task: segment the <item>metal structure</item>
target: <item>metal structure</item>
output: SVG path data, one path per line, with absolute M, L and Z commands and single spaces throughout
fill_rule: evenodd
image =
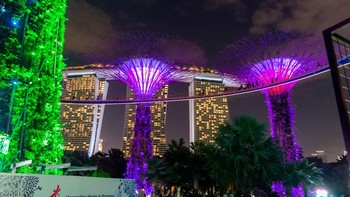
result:
M 110 69 L 116 78 L 124 82 L 132 89 L 135 94 L 136 99 L 151 99 L 159 89 L 174 79 L 174 73 L 177 71 L 173 69 L 168 64 L 163 62 L 161 59 L 157 59 L 146 57 L 139 57 L 137 58 L 131 58 L 122 62 L 122 64 L 118 66 L 118 69 Z M 131 178 L 136 179 L 137 189 L 144 189 L 147 194 L 151 193 L 152 189 L 151 183 L 144 178 L 143 178 L 147 170 L 147 160 L 152 156 L 153 150 L 151 135 L 151 108 L 149 103 L 139 103 L 136 107 L 134 134 L 130 156 L 127 168 L 127 178 Z
M 270 85 L 288 80 L 316 71 L 323 65 L 322 54 L 322 49 L 318 40 L 305 40 L 304 35 L 288 32 L 275 31 L 277 32 L 268 32 L 258 35 L 248 37 L 240 41 L 234 43 L 223 50 L 219 56 L 219 64 L 225 72 L 235 74 L 241 80 L 245 87 L 250 88 Z M 271 130 L 271 136 L 276 139 L 279 144 L 284 150 L 284 160 L 287 162 L 299 161 L 301 157 L 301 151 L 299 146 L 296 141 L 296 136 L 294 132 L 294 108 L 291 99 L 291 90 L 295 84 L 294 82 L 283 85 L 275 86 L 262 91 L 266 96 L 266 103 L 268 107 Z
M 185 77 L 176 74 L 179 70 L 175 68 L 175 64 L 187 55 L 181 53 L 180 49 L 178 50 L 168 46 L 173 42 L 172 38 L 168 36 L 160 34 L 148 32 L 134 32 L 122 34 L 118 39 L 118 43 L 123 44 L 123 51 L 116 54 L 117 60 L 111 63 L 111 68 L 104 72 L 124 82 L 134 92 L 136 100 L 152 99 L 157 91 L 165 85 L 179 77 Z M 151 136 L 151 107 L 149 103 L 140 103 L 136 105 L 134 132 L 129 160 L 127 167 L 127 178 L 135 179 L 138 190 L 144 190 L 147 195 L 152 194 L 152 183 L 148 181 L 146 177 L 147 167 L 147 161 L 153 154 L 153 148 Z
M 347 152 L 350 152 L 350 111 L 350 18 L 347 19 L 324 30 L 323 33 L 324 40 L 327 52 L 328 62 L 330 66 L 332 80 L 336 98 L 339 115 L 341 123 L 344 140 Z M 348 162 L 350 165 L 350 158 L 348 155 Z

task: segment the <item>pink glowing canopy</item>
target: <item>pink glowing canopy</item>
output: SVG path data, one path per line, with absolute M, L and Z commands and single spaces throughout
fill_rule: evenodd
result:
M 288 80 L 294 77 L 298 72 L 302 65 L 298 61 L 291 58 L 270 58 L 270 59 L 262 61 L 258 63 L 251 67 L 250 71 L 251 75 L 250 80 L 254 83 L 259 84 L 264 86 L 271 84 L 275 82 Z M 294 84 L 289 84 L 281 86 L 274 87 L 269 89 L 270 92 L 279 93 L 286 91 L 291 89 Z
M 172 78 L 172 69 L 167 64 L 160 60 L 151 58 L 130 58 L 122 63 L 118 68 L 115 77 L 123 81 L 134 91 L 137 98 L 152 98 L 157 91 L 163 86 L 167 84 Z
M 320 39 L 307 34 L 292 32 L 273 31 L 247 37 L 228 46 L 218 55 L 217 62 L 223 72 L 233 74 L 244 84 L 251 85 L 252 87 L 259 86 L 264 86 L 291 79 L 307 73 L 310 73 L 320 68 L 325 62 L 325 56 L 322 43 Z M 294 84 L 289 84 L 287 85 L 281 85 L 280 87 L 272 88 L 268 90 L 271 93 L 280 93 L 284 91 L 288 91 L 292 88 Z

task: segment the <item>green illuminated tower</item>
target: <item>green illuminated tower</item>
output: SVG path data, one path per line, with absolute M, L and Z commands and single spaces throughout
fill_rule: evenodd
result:
M 10 148 L 6 158 L 12 162 L 33 159 L 33 165 L 21 168 L 19 171 L 29 173 L 35 173 L 37 165 L 54 164 L 61 163 L 61 158 L 63 155 L 63 149 L 62 126 L 60 123 L 60 98 L 62 90 L 61 84 L 62 78 L 62 71 L 65 67 L 62 55 L 64 39 L 65 24 L 66 0 L 0 0 L 0 28 L 1 32 L 0 39 L 0 90 L 6 93 L 4 99 L 0 100 L 1 115 L 5 114 L 6 118 L 2 117 L 2 123 L 7 122 L 6 126 L 1 127 L 2 131 L 11 136 Z M 52 170 L 50 173 L 59 173 Z

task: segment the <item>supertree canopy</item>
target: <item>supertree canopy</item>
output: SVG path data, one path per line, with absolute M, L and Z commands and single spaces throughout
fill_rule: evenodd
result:
M 129 60 L 125 60 L 118 69 L 118 73 L 116 76 L 121 80 L 125 82 L 135 93 L 136 99 L 143 99 L 147 98 L 148 99 L 153 98 L 154 94 L 162 87 L 168 83 L 173 78 L 171 70 L 168 64 L 164 63 L 162 60 L 150 58 L 130 58 Z
M 301 39 L 303 34 L 288 32 L 275 31 L 248 37 L 229 46 L 220 53 L 219 58 L 219 64 L 222 65 L 225 72 L 232 72 L 244 83 L 246 87 L 266 86 L 283 81 L 289 80 L 293 78 L 316 70 L 323 62 L 321 55 L 322 49 L 317 40 L 309 41 Z M 279 144 L 284 150 L 284 160 L 287 162 L 297 161 L 301 159 L 301 150 L 296 141 L 296 137 L 294 131 L 294 108 L 291 102 L 291 90 L 295 83 L 287 83 L 289 84 L 271 87 L 263 91 L 266 96 L 266 103 L 268 107 L 271 130 L 271 136 L 276 139 Z
M 20 172 L 37 173 L 36 168 L 40 165 L 61 163 L 63 154 L 63 138 L 61 134 L 62 126 L 60 123 L 60 104 L 62 71 L 65 67 L 62 56 L 65 27 L 66 0 L 28 0 L 6 1 L 0 1 L 0 28 L 1 32 L 0 39 L 0 89 L 1 93 L 6 92 L 0 100 L 1 112 L 1 116 L 6 115 L 7 122 L 5 131 L 10 137 L 10 146 L 8 152 L 2 161 L 13 163 L 17 161 L 32 160 L 33 164 L 19 169 Z M 61 172 L 55 170 L 50 172 L 56 174 Z M 0 167 L 6 171 L 6 166 L 0 166 Z M 0 165 L 7 165 L 1 162 Z
M 177 53 L 168 52 L 173 49 L 167 45 L 172 38 L 158 34 L 137 32 L 132 34 L 128 33 L 120 38 L 124 48 L 121 57 L 113 64 L 116 65 L 107 71 L 118 79 L 126 83 L 133 91 L 137 100 L 148 99 L 152 99 L 157 91 L 165 85 L 179 77 L 179 70 L 174 67 L 175 59 L 178 60 L 178 56 L 172 56 Z M 134 133 L 129 161 L 127 167 L 127 178 L 131 178 L 136 180 L 137 190 L 144 189 L 146 194 L 152 193 L 152 184 L 146 179 L 147 161 L 152 155 L 153 149 L 151 135 L 151 112 L 150 103 L 139 103 L 136 107 Z

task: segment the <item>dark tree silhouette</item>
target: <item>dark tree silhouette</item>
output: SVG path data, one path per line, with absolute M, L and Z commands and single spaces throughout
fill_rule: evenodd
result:
M 97 153 L 97 170 L 100 171 L 107 172 L 111 178 L 123 178 L 125 177 L 127 161 L 124 157 L 123 153 L 122 151 L 118 149 L 113 148 L 107 152 L 109 153 L 107 154 L 101 153 Z
M 228 123 L 220 126 L 215 141 L 215 145 L 211 150 L 208 158 L 212 176 L 218 181 L 224 192 L 233 190 L 238 194 L 248 195 L 256 187 L 269 191 L 269 185 L 272 181 L 277 179 L 281 169 L 282 159 L 282 149 L 270 138 L 265 138 L 266 132 L 265 125 L 260 123 L 255 119 L 248 116 L 235 117 L 232 125 Z

